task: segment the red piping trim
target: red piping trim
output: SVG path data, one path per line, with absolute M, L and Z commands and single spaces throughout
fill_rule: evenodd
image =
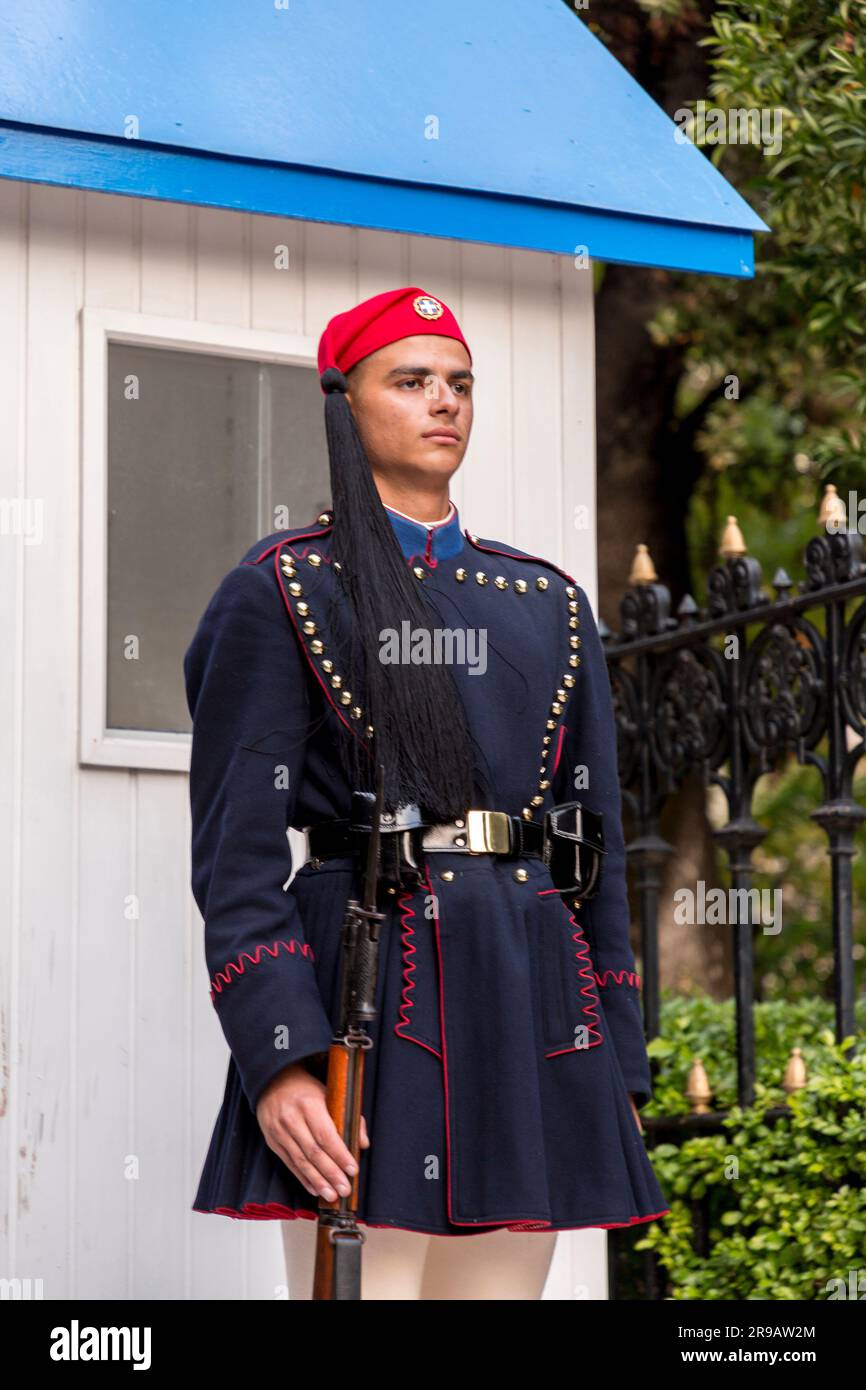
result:
M 555 776 L 559 762 L 566 730 L 564 721 L 560 726 L 558 733 L 558 737 L 555 758 L 551 774 L 551 777 Z
M 577 974 L 585 981 L 579 992 L 582 996 L 590 995 L 589 999 L 584 1001 L 582 1005 L 584 1014 L 594 1013 L 600 1003 L 594 988 L 594 972 L 589 954 L 589 943 L 583 936 L 583 925 L 578 922 L 573 913 L 569 912 L 570 921 L 578 930 L 572 934 L 572 940 L 579 944 L 575 956 L 580 966 Z M 589 1043 L 587 1048 L 574 1046 L 545 1053 L 545 1059 L 570 1053 L 587 1051 L 591 1047 L 597 1046 L 604 1042 L 604 1037 L 598 1030 L 599 1020 L 596 1013 L 595 1018 L 587 1023 L 590 1030 L 598 1033 L 597 1038 Z M 537 890 L 537 896 L 543 896 L 558 892 L 554 889 Z
M 244 561 L 244 564 L 253 566 L 258 564 L 274 550 L 284 544 L 291 544 L 295 541 L 325 535 L 334 528 L 330 525 L 319 531 L 303 532 L 296 536 L 279 540 L 263 550 L 256 560 Z M 330 564 L 330 558 L 323 556 L 326 560 Z
M 451 1189 L 453 1168 L 452 1163 L 450 1125 L 450 1113 L 444 1002 L 444 976 L 439 929 L 439 920 L 438 903 L 430 882 L 429 867 L 425 859 L 425 870 L 427 886 L 434 905 L 434 922 L 440 987 L 439 991 L 440 1033 L 442 1048 L 446 1145 L 446 1163 L 447 1167 L 446 1186 L 448 1219 L 454 1224 L 471 1225 L 476 1223 L 467 1223 L 455 1222 L 452 1213 Z
M 340 708 L 336 705 L 331 697 L 329 689 L 312 661 L 296 621 L 292 608 L 285 591 L 282 575 L 279 564 L 279 547 L 288 542 L 279 542 L 274 549 L 274 569 L 278 584 L 286 609 L 302 650 L 314 675 L 329 703 L 345 727 L 361 744 L 369 755 L 370 749 L 353 726 L 344 716 Z
M 608 968 L 601 974 L 594 972 L 597 984 L 601 987 L 609 986 L 608 976 L 612 976 L 616 984 L 621 985 L 625 979 L 630 986 L 641 988 L 641 978 L 639 974 L 626 968 L 618 971 Z M 537 890 L 537 896 L 548 896 L 559 893 L 559 889 L 551 889 Z M 572 915 L 571 921 L 576 921 Z
M 468 530 L 464 530 L 464 535 L 474 547 L 484 552 L 502 555 L 507 558 L 522 560 L 541 564 L 553 570 L 561 576 L 565 578 L 577 588 L 577 580 L 552 562 L 527 553 L 521 553 L 513 554 L 509 551 L 504 551 L 495 547 L 486 545 L 471 536 Z
M 315 960 L 312 948 L 308 943 L 302 943 L 294 939 L 288 942 L 280 938 L 272 943 L 273 948 L 263 943 L 257 946 L 253 955 L 248 952 L 242 952 L 237 958 L 237 962 L 245 959 L 256 965 L 261 964 L 261 951 L 265 951 L 275 960 L 281 946 L 293 956 L 297 946 L 303 955 Z M 215 978 L 211 980 L 211 998 L 214 1002 L 214 995 L 222 992 L 223 984 L 231 983 L 232 977 L 230 972 L 233 968 L 238 976 L 245 973 L 244 966 L 230 960 L 223 969 L 217 972 Z
M 527 1229 L 547 1229 L 547 1225 L 543 1226 L 529 1219 L 525 1222 L 505 1223 L 501 1221 L 458 1221 L 453 1216 L 451 1188 L 453 1170 L 451 1146 L 446 1038 L 445 1031 L 444 982 L 438 912 L 434 905 L 434 920 L 440 984 L 439 998 L 443 1069 L 445 1124 L 446 1131 L 447 1201 L 447 1212 L 449 1221 L 454 1225 L 470 1227 L 477 1230 L 483 1227 L 500 1227 L 504 1224 L 507 1229 L 516 1230 Z M 430 882 L 429 867 L 425 859 L 425 869 L 427 885 L 434 903 L 438 903 Z
M 641 977 L 635 972 L 627 970 L 616 971 L 609 969 L 599 975 L 597 971 L 595 977 L 597 982 L 600 987 L 606 987 L 609 983 L 607 976 L 613 976 L 614 980 L 617 985 L 622 985 L 624 977 L 629 985 L 639 989 L 641 988 Z
M 279 550 L 284 545 L 291 547 L 293 543 L 304 539 L 321 537 L 333 529 L 330 525 L 321 530 L 305 532 L 291 538 L 287 538 L 276 542 L 261 553 L 255 561 L 246 561 L 245 564 L 257 565 L 273 551 L 274 557 L 274 569 L 281 595 L 302 651 L 314 675 L 332 708 L 342 723 L 361 744 L 369 754 L 370 750 L 365 740 L 360 737 L 355 728 L 344 716 L 340 707 L 334 703 L 328 687 L 324 682 L 310 656 L 296 621 L 283 584 L 283 577 L 279 565 Z M 297 555 L 292 551 L 294 558 L 305 558 L 310 547 L 305 547 L 301 555 Z M 327 563 L 331 563 L 330 557 L 323 556 Z
M 403 949 L 403 984 L 399 1009 L 400 1020 L 394 1026 L 394 1033 L 425 1048 L 442 1061 L 442 1054 L 430 1045 L 400 1030 L 409 1027 L 408 1010 L 412 1008 L 414 1001 L 409 995 L 417 982 L 409 976 L 416 970 L 416 964 L 409 958 L 418 950 L 410 939 L 414 934 L 414 928 L 411 924 L 411 920 L 416 914 L 411 905 L 412 890 L 404 890 L 397 899 L 401 914 L 401 938 Z M 404 908 L 409 910 L 410 918 L 405 917 Z
M 578 587 L 576 579 L 568 573 L 553 563 L 540 557 L 527 554 L 514 554 L 482 543 L 470 535 L 469 531 L 465 529 L 464 534 L 469 542 L 477 549 L 485 553 L 497 554 L 509 558 L 540 564 L 551 569 L 562 577 L 568 580 L 571 585 Z M 559 760 L 562 744 L 562 738 L 565 728 L 564 720 L 560 725 L 556 756 L 550 779 L 555 775 Z
M 248 1202 L 239 1210 L 227 1207 L 204 1208 L 193 1206 L 191 1210 L 203 1214 L 217 1214 L 240 1219 L 264 1220 L 269 1219 L 299 1219 L 318 1220 L 317 1212 L 304 1209 L 293 1209 L 278 1203 L 257 1204 Z M 669 1215 L 672 1209 L 667 1208 L 657 1213 L 632 1217 L 626 1222 L 603 1223 L 597 1222 L 572 1226 L 558 1226 L 553 1228 L 551 1223 L 532 1222 L 498 1223 L 498 1226 L 510 1231 L 547 1231 L 553 1229 L 559 1231 L 593 1229 L 611 1229 L 641 1224 Z M 358 1224 L 371 1229 L 395 1229 L 452 1238 L 456 1233 L 425 1230 L 421 1228 L 400 1226 L 393 1223 L 372 1223 L 357 1217 Z
M 306 544 L 300 552 L 296 552 L 292 549 L 292 553 L 299 559 L 305 559 L 314 548 Z M 320 555 L 321 560 L 328 564 L 332 564 L 332 557 L 320 551 L 315 552 Z M 293 546 L 294 542 L 288 542 L 291 549 Z M 321 534 L 327 534 L 324 532 Z

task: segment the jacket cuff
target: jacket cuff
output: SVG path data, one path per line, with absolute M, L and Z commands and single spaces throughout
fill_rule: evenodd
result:
M 289 1064 L 329 1050 L 334 1033 L 320 994 L 312 965 L 301 953 L 301 943 L 285 940 L 265 945 L 233 962 L 219 973 L 211 994 L 225 1037 L 234 1058 L 245 1095 L 253 1112 L 266 1085 Z

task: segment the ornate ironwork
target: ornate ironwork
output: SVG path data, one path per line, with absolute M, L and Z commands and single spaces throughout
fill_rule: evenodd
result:
M 774 575 L 772 597 L 763 589 L 761 564 L 749 554 L 735 517 L 728 517 L 720 546 L 721 562 L 710 572 L 705 610 L 688 594 L 672 618 L 670 592 L 659 580 L 646 545 L 639 546 L 629 588 L 620 602 L 620 634 L 602 630 L 614 697 L 623 801 L 633 810 L 637 832 L 627 849 L 637 869 L 647 1032 L 654 1037 L 659 1025 L 658 898 L 662 864 L 673 849 L 658 832 L 663 805 L 690 771 L 719 786 L 727 799 L 728 822 L 714 833 L 728 855 L 733 889 L 751 888 L 753 851 L 766 833 L 751 816 L 754 783 L 790 755 L 819 769 L 824 800 L 811 814 L 826 833 L 831 870 L 837 1040 L 854 1033 L 854 992 L 851 871 L 855 835 L 866 816 L 852 794 L 854 769 L 866 741 L 866 568 L 862 535 L 844 525 L 844 510 L 833 486 L 827 487 L 818 520 L 819 534 L 808 543 L 804 557 L 805 579 L 796 587 L 782 569 Z M 753 924 L 733 923 L 739 1103 L 747 1106 L 754 1099 Z M 821 626 L 806 613 L 822 616 Z
M 647 547 L 638 545 L 629 588 L 621 599 L 619 635 L 599 624 L 609 666 L 619 744 L 619 771 L 624 804 L 632 808 L 636 833 L 626 848 L 636 872 L 641 934 L 644 1015 L 648 1037 L 658 1035 L 660 1019 L 658 913 L 663 864 L 673 849 L 658 831 L 663 806 L 689 773 L 699 771 L 705 784 L 717 784 L 726 798 L 729 820 L 713 834 L 728 856 L 732 889 L 750 891 L 753 875 L 752 855 L 766 833 L 751 814 L 757 779 L 792 756 L 819 769 L 824 799 L 811 814 L 826 834 L 831 879 L 836 1041 L 855 1034 L 852 875 L 851 866 L 866 811 L 853 797 L 854 768 L 866 749 L 866 568 L 862 535 L 846 526 L 844 508 L 832 485 L 827 486 L 818 517 L 819 534 L 807 544 L 804 556 L 805 579 L 796 587 L 782 569 L 772 578 L 773 598 L 763 589 L 761 565 L 750 555 L 735 517 L 727 517 L 719 552 L 723 559 L 708 575 L 708 605 L 702 610 L 688 594 L 671 617 L 671 592 L 660 582 Z M 754 1102 L 753 925 L 749 920 L 732 922 L 739 1104 Z M 651 1141 L 717 1129 L 723 1116 L 715 1112 L 646 1120 Z M 649 1297 L 665 1297 L 660 1269 L 648 1259 L 645 1283 Z M 610 1294 L 615 1297 L 618 1240 L 610 1233 Z M 705 1223 L 696 1220 L 696 1249 L 706 1241 Z M 787 1114 L 780 1106 L 768 1114 L 768 1123 Z

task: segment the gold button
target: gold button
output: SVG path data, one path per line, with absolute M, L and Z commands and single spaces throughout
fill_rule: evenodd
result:
M 296 607 L 296 610 L 299 615 L 306 617 L 309 613 L 309 605 L 304 601 L 299 601 Z
M 563 674 L 563 683 L 565 686 L 570 688 L 574 686 L 575 682 L 575 677 L 569 673 Z
M 322 662 L 322 668 L 326 673 L 330 673 L 333 669 L 333 662 L 329 659 L 324 659 Z
M 292 581 L 288 587 L 290 593 L 295 597 L 299 597 L 302 595 L 303 591 L 301 584 L 297 581 Z
M 572 586 L 568 585 L 570 586 L 566 586 L 566 590 L 567 596 L 571 599 L 576 598 L 576 589 Z
M 580 658 L 576 654 L 572 654 L 569 658 L 569 664 L 574 667 L 578 666 L 580 663 Z
M 310 647 L 314 654 L 320 655 L 324 649 L 324 645 L 320 639 L 315 639 L 310 643 Z
M 562 711 L 562 707 L 560 703 L 555 701 L 551 706 L 551 713 L 555 715 L 559 715 Z
M 372 737 L 374 732 L 374 728 L 371 724 L 366 727 L 366 735 L 368 738 Z
M 526 581 L 521 579 L 519 579 L 514 581 L 514 588 L 517 593 L 526 593 L 528 588 Z
M 357 706 L 353 706 L 351 712 L 351 717 L 357 720 L 361 718 L 363 712 L 361 707 Z
M 577 601 L 570 601 L 568 605 L 569 612 L 576 614 L 579 611 Z
M 342 565 L 337 561 L 333 561 L 333 568 L 338 571 L 342 571 Z
M 455 578 L 460 582 L 464 582 L 467 576 L 467 571 L 461 567 L 456 570 L 455 574 Z
M 569 640 L 571 647 L 576 648 L 580 645 L 580 637 L 572 635 Z
M 529 807 L 524 807 L 521 812 L 522 816 L 525 820 L 531 821 L 533 816 L 533 812 Z
M 562 701 L 564 702 L 567 698 L 567 691 L 561 688 L 557 688 L 556 697 L 558 701 Z
M 475 576 L 476 580 L 479 585 L 485 585 L 489 582 L 486 575 L 483 571 L 478 571 Z
M 425 576 L 425 572 L 423 568 L 424 567 L 416 566 L 412 568 L 414 574 L 419 580 L 423 580 Z
M 330 512 L 322 512 L 317 518 L 317 522 L 323 525 L 327 524 L 330 520 Z
M 500 575 L 495 577 L 494 582 L 497 588 L 502 589 L 508 588 L 508 580 L 503 576 Z
M 543 576 L 539 576 L 536 580 L 536 587 L 540 590 L 547 590 L 549 582 L 547 578 Z
M 302 631 L 307 635 L 313 635 L 317 630 L 315 622 L 308 620 L 303 623 Z
M 536 807 L 542 805 L 544 800 L 544 796 L 538 796 L 538 795 L 531 798 L 531 805 Z
M 321 563 L 321 557 L 316 553 L 311 553 L 307 558 L 309 563 L 314 567 L 318 567 Z
M 352 699 L 351 692 L 347 690 L 343 690 L 340 695 L 340 702 L 344 705 L 349 705 Z
M 526 869 L 522 868 L 516 868 L 513 875 L 515 881 L 520 882 L 526 882 L 528 878 L 528 873 Z
M 331 675 L 331 685 L 335 688 L 339 688 L 342 684 L 342 676 L 338 674 Z
M 450 870 L 446 870 L 442 872 L 441 877 L 444 881 L 451 882 L 454 877 L 454 872 Z

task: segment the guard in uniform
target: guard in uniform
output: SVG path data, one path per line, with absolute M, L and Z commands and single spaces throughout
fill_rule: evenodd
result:
M 204 920 L 210 993 L 231 1053 L 223 1099 L 193 1206 L 196 1211 L 253 1219 L 316 1218 L 317 1199 L 266 1143 L 256 1117 L 262 1094 L 290 1063 L 303 1063 L 318 1080 L 339 1014 L 340 930 L 346 901 L 358 891 L 357 853 L 348 821 L 353 789 L 372 786 L 373 751 L 387 773 L 383 833 L 395 871 L 385 896 L 372 1049 L 367 1053 L 363 1111 L 370 1146 L 361 1152 L 359 1221 L 368 1226 L 444 1235 L 628 1226 L 668 1214 L 635 1114 L 652 1091 L 629 924 L 612 699 L 604 653 L 587 596 L 571 576 L 546 559 L 464 530 L 454 503 L 437 523 L 422 523 L 380 499 L 347 395 L 347 371 L 391 343 L 432 333 L 467 344 L 448 306 L 415 286 L 377 296 L 330 321 L 318 357 L 329 436 L 333 506 L 307 525 L 260 538 L 221 581 L 183 658 L 193 735 L 190 779 L 193 891 Z M 552 809 L 577 803 L 604 832 L 597 892 L 583 896 L 554 882 L 544 840 Z M 427 636 L 484 634 L 484 662 L 438 660 L 422 640 L 414 658 L 383 659 L 388 628 L 401 640 L 426 624 Z M 291 877 L 289 826 L 306 832 L 310 856 Z

